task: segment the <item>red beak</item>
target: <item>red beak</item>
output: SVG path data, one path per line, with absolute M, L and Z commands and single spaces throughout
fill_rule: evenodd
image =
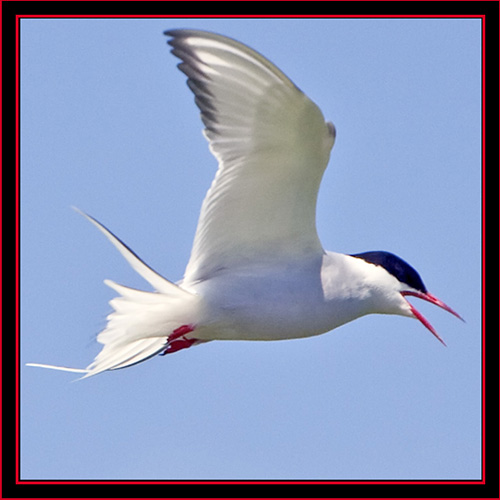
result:
M 408 295 L 416 297 L 427 301 L 435 305 L 436 305 L 452 314 L 461 320 L 464 321 L 462 317 L 451 308 L 439 299 L 428 292 L 404 291 L 400 293 L 404 296 Z M 442 339 L 437 333 L 436 331 L 423 315 L 417 311 L 415 307 L 407 301 L 414 316 L 436 337 L 442 344 L 446 346 L 445 342 Z

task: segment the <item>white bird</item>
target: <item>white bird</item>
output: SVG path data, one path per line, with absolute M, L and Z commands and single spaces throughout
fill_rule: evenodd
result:
M 155 288 L 153 292 L 137 290 L 106 280 L 106 284 L 120 295 L 109 302 L 114 310 L 107 318 L 107 326 L 96 338 L 104 347 L 87 368 L 81 369 L 38 364 L 30 365 L 82 373 L 86 377 L 136 364 L 158 354 L 167 354 L 211 340 L 276 340 L 308 337 L 322 334 L 369 313 L 394 314 L 418 319 L 444 344 L 432 326 L 405 298 L 411 296 L 426 300 L 461 318 L 455 311 L 428 292 L 418 273 L 408 264 L 393 254 L 378 251 L 347 255 L 324 250 L 318 237 L 315 221 L 317 194 L 335 139 L 335 126 L 325 120 L 319 108 L 275 66 L 260 54 L 235 40 L 209 32 L 177 29 L 166 31 L 174 55 L 183 61 L 177 66 L 188 78 L 187 83 L 200 110 L 210 150 L 219 162 L 218 171 L 203 203 L 190 258 L 183 279 L 174 284 L 158 274 L 93 217 L 83 214 L 107 236 L 134 269 Z

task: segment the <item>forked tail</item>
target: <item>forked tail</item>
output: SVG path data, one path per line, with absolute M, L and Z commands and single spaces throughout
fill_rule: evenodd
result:
M 84 378 L 109 370 L 123 368 L 143 361 L 167 349 L 169 345 L 169 335 L 184 325 L 195 323 L 199 304 L 199 298 L 162 277 L 146 264 L 128 247 L 94 218 L 76 209 L 81 214 L 102 231 L 135 270 L 155 288 L 156 292 L 147 292 L 127 287 L 108 280 L 104 282 L 121 295 L 109 301 L 114 310 L 107 318 L 107 326 L 97 337 L 97 341 L 104 346 L 91 364 L 84 369 L 73 368 L 28 362 L 28 365 L 85 374 Z

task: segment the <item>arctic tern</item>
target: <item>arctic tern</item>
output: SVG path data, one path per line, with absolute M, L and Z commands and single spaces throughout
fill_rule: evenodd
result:
M 165 32 L 174 55 L 182 61 L 178 66 L 185 75 L 201 114 L 210 150 L 219 163 L 215 178 L 203 202 L 190 258 L 183 278 L 175 284 L 159 275 L 97 220 L 82 212 L 115 246 L 136 272 L 152 285 L 154 292 L 133 289 L 106 279 L 105 283 L 119 294 L 109 302 L 114 311 L 107 317 L 107 326 L 96 338 L 104 346 L 91 364 L 84 369 L 30 363 L 36 366 L 80 373 L 86 377 L 136 364 L 158 354 L 167 354 L 212 340 L 278 340 L 308 337 L 322 334 L 367 314 L 394 314 L 417 319 L 440 341 L 444 343 L 432 326 L 406 298 L 415 297 L 431 302 L 461 319 L 458 314 L 428 291 L 418 273 L 402 259 L 388 252 L 376 251 L 347 255 L 324 250 L 316 230 L 316 204 L 319 186 L 337 134 L 333 124 L 325 120 L 320 109 L 273 64 L 257 52 L 232 39 L 205 31 L 174 29 Z

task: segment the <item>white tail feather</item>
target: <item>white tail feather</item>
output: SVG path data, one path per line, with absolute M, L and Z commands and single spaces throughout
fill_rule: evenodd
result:
M 87 373 L 88 371 L 89 370 L 75 368 L 65 367 L 53 365 L 44 364 L 36 363 L 26 363 L 26 366 L 28 366 L 44 368 L 63 371 L 79 373 Z
M 187 294 L 190 294 L 180 289 L 173 283 L 167 280 L 157 273 L 140 259 L 137 255 L 109 230 L 95 219 L 74 206 L 73 209 L 83 216 L 98 228 L 111 242 L 118 250 L 136 272 L 152 285 L 156 290 L 167 294 L 172 293 L 177 294 L 180 290 Z
M 155 288 L 156 292 L 143 291 L 120 285 L 110 280 L 104 280 L 106 284 L 121 295 L 111 300 L 110 304 L 114 310 L 107 318 L 108 322 L 106 327 L 97 337 L 97 341 L 105 346 L 86 369 L 82 369 L 35 363 L 29 363 L 28 366 L 32 366 L 85 374 L 83 378 L 95 375 L 104 371 L 127 367 L 145 360 L 164 350 L 168 344 L 168 336 L 176 329 L 185 324 L 195 324 L 200 303 L 198 297 L 164 278 L 147 265 L 131 250 L 105 227 L 92 217 L 79 210 L 75 209 L 104 233 L 132 267 L 136 271 Z

